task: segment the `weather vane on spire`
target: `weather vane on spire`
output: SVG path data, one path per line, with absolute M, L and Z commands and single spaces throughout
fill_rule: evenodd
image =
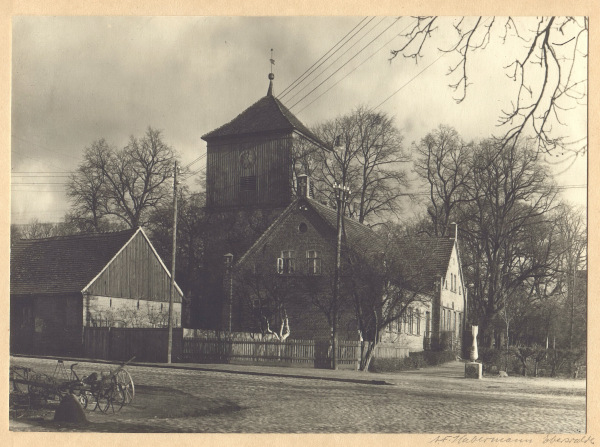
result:
M 270 60 L 271 66 L 271 70 L 268 76 L 269 80 L 269 85 L 268 89 L 267 96 L 273 96 L 273 81 L 274 77 L 273 70 L 273 65 L 275 64 L 275 60 L 273 58 L 273 49 L 271 49 L 271 56 Z

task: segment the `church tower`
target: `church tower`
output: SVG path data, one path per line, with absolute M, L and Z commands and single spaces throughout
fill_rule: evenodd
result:
M 231 316 L 227 314 L 228 288 L 223 286 L 227 276 L 227 269 L 241 257 L 294 199 L 298 182 L 294 175 L 293 156 L 294 145 L 303 140 L 325 149 L 325 145 L 274 96 L 273 87 L 274 74 L 271 69 L 267 94 L 229 122 L 206 134 L 202 138 L 207 142 L 206 205 L 209 229 L 205 242 L 202 293 L 192 305 L 191 323 L 194 327 L 227 330 Z M 306 179 L 300 178 L 300 184 L 307 188 Z
M 256 208 L 269 209 L 287 206 L 294 197 L 296 179 L 293 178 L 292 159 L 293 146 L 300 139 L 305 139 L 321 147 L 326 146 L 284 106 L 273 94 L 273 84 L 274 74 L 270 73 L 267 95 L 242 112 L 233 120 L 206 134 L 202 137 L 207 143 L 207 208 L 214 209 Z

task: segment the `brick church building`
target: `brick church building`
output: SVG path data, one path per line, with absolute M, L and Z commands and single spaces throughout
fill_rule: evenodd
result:
M 192 326 L 205 329 L 240 332 L 265 332 L 265 315 L 259 311 L 265 299 L 281 304 L 279 311 L 287 321 L 291 339 L 327 339 L 331 334 L 331 324 L 318 299 L 332 292 L 332 272 L 335 264 L 337 225 L 337 211 L 311 198 L 310 178 L 297 174 L 293 168 L 294 145 L 309 143 L 324 151 L 332 150 L 331 145 L 321 141 L 288 110 L 273 94 L 273 75 L 269 74 L 268 94 L 239 114 L 235 119 L 202 136 L 207 143 L 206 204 L 210 230 L 205 242 L 205 257 L 201 296 L 191 304 Z M 444 336 L 455 342 L 460 339 L 465 320 L 466 292 L 462 279 L 458 246 L 453 238 L 426 240 L 427 260 L 421 269 L 425 278 L 423 293 L 426 299 L 410 308 L 403 320 L 390 325 L 385 335 L 387 341 L 398 343 L 417 351 L 438 343 Z M 384 243 L 373 230 L 349 217 L 343 217 L 344 249 L 348 253 L 380 253 L 385 250 Z M 340 313 L 338 337 L 355 341 L 358 335 L 354 309 L 348 305 Z M 282 328 L 268 327 L 276 332 Z

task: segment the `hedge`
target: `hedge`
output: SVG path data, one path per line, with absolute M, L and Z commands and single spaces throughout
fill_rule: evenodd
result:
M 435 366 L 455 360 L 456 356 L 452 351 L 423 351 L 421 352 L 410 352 L 408 357 L 400 359 L 373 358 L 370 363 L 369 367 L 369 371 L 374 372 L 394 372 L 406 370 L 417 369 L 427 366 Z
M 506 349 L 484 348 L 479 349 L 479 360 L 483 365 L 483 372 L 489 374 L 496 374 L 500 370 L 505 371 L 510 375 L 521 375 L 543 377 L 572 377 L 577 378 L 586 377 L 586 351 L 582 349 L 547 349 L 535 346 L 524 346 L 510 347 L 507 354 Z

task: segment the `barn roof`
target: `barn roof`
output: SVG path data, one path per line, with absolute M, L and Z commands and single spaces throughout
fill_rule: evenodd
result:
M 231 121 L 202 136 L 203 140 L 209 140 L 222 137 L 236 136 L 278 131 L 296 131 L 307 138 L 324 147 L 328 147 L 313 133 L 288 109 L 275 97 L 270 94 L 266 95 L 241 113 Z
M 79 292 L 102 270 L 136 233 L 136 228 L 123 231 L 110 233 L 84 234 L 41 239 L 21 240 L 14 243 L 11 248 L 10 265 L 10 286 L 11 294 L 35 294 L 74 293 Z

